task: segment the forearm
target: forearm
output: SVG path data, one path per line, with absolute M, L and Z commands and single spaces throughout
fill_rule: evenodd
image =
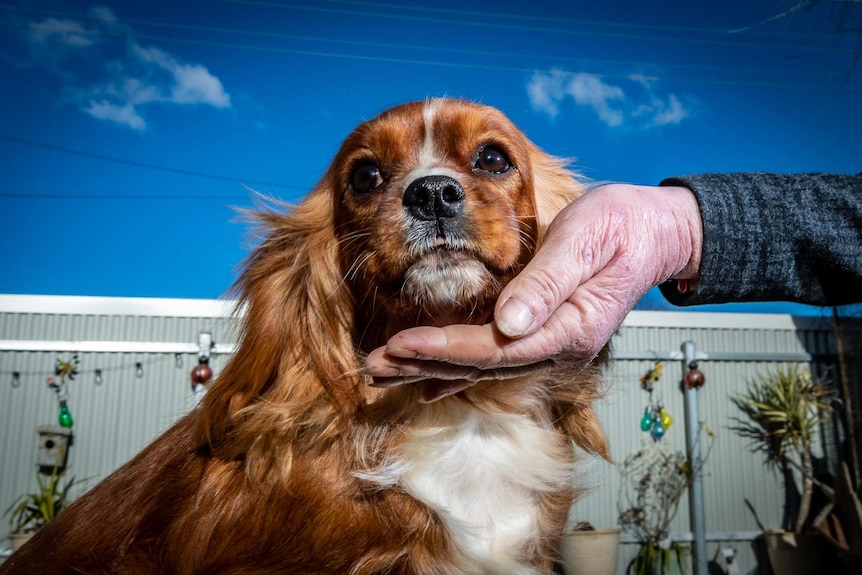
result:
M 859 301 L 862 294 L 862 175 L 740 173 L 736 174 L 708 174 L 667 179 L 662 186 L 685 186 L 693 191 L 699 203 L 703 221 L 703 243 L 696 291 L 680 294 L 674 282 L 662 285 L 662 291 L 673 304 L 682 305 L 744 301 L 792 301 L 822 305 L 836 305 Z

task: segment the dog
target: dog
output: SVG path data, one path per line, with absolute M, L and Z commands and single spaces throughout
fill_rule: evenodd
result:
M 497 295 L 531 258 L 555 214 L 585 190 L 563 161 L 539 150 L 498 109 L 454 99 L 432 99 L 397 106 L 360 125 L 348 136 L 317 186 L 293 209 L 268 201 L 255 216 L 263 231 L 237 282 L 242 321 L 237 350 L 197 407 L 142 452 L 71 505 L 0 567 L 0 575 L 29 573 L 225 575 L 238 574 L 538 574 L 551 572 L 573 499 L 578 495 L 573 444 L 607 458 L 606 440 L 590 404 L 599 397 L 602 357 L 586 368 L 560 366 L 434 395 L 432 385 L 377 386 L 363 370 L 363 357 L 404 327 L 490 322 Z

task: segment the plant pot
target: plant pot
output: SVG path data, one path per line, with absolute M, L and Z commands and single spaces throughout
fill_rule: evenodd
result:
M 565 575 L 615 575 L 617 571 L 620 539 L 620 528 L 576 531 L 567 534 L 563 539 L 560 551 Z
M 795 534 L 794 532 L 777 529 L 768 529 L 764 533 L 769 559 L 773 572 L 777 575 L 802 575 L 831 572 L 829 566 L 833 564 L 835 554 L 825 539 L 817 534 Z
M 13 533 L 9 535 L 11 542 L 11 549 L 13 553 L 16 551 L 22 546 L 31 538 L 35 535 L 35 532 L 28 532 L 26 533 Z

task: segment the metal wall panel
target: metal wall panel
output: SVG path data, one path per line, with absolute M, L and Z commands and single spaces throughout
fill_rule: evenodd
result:
M 620 475 L 616 465 L 651 439 L 638 428 L 649 395 L 641 390 L 639 379 L 652 365 L 650 358 L 678 354 L 684 341 L 693 340 L 699 352 L 708 354 L 805 354 L 829 356 L 833 345 L 829 322 L 773 316 L 663 312 L 633 312 L 613 340 L 615 360 L 608 370 L 608 396 L 596 407 L 608 435 L 613 463 L 589 457 L 581 468 L 583 481 L 594 488 L 574 505 L 572 517 L 600 527 L 617 527 Z M 81 375 L 69 384 L 69 403 L 75 418 L 75 443 L 70 456 L 70 469 L 76 476 L 91 478 L 90 486 L 122 464 L 190 409 L 196 400 L 191 391 L 188 374 L 197 361 L 195 353 L 184 353 L 180 368 L 173 353 L 81 353 Z M 236 323 L 222 312 L 207 313 L 201 303 L 152 300 L 145 302 L 93 297 L 82 303 L 81 298 L 17 299 L 0 295 L 0 340 L 67 341 L 180 342 L 195 345 L 200 331 L 210 331 L 218 344 L 234 343 Z M 703 470 L 707 528 L 709 533 L 754 532 L 760 527 L 744 501 L 750 501 L 764 527 L 777 527 L 781 525 L 784 503 L 782 479 L 764 467 L 761 455 L 751 453 L 744 441 L 728 429 L 737 413 L 729 397 L 744 390 L 746 380 L 776 365 L 767 361 L 734 361 L 727 359 L 699 363 L 708 381 L 700 393 L 700 418 L 716 434 L 712 453 Z M 57 399 L 44 383 L 57 358 L 70 355 L 44 351 L 0 351 L 0 509 L 6 509 L 17 496 L 33 488 L 36 447 L 36 426 L 56 421 Z M 673 449 L 685 450 L 684 399 L 680 386 L 683 373 L 682 360 L 664 360 L 664 375 L 654 388 L 675 420 L 663 441 Z M 733 545 L 739 549 L 740 572 L 747 572 L 755 562 L 748 542 L 709 542 L 710 555 L 723 545 Z M 685 499 L 671 528 L 674 533 L 689 533 L 688 503 Z M 211 363 L 217 375 L 228 357 L 217 354 Z M 637 545 L 622 545 L 622 558 L 631 559 Z M 21 373 L 18 387 L 12 387 L 12 372 Z M 102 384 L 95 384 L 95 369 L 102 369 Z M 138 378 L 134 365 L 141 362 L 144 376 Z
M 607 397 L 597 408 L 608 436 L 613 460 L 617 464 L 652 440 L 638 427 L 650 394 L 642 390 L 639 379 L 652 365 L 653 361 L 619 359 L 627 354 L 648 352 L 661 356 L 680 351 L 683 341 L 694 340 L 698 351 L 707 354 L 807 354 L 827 357 L 834 352 L 829 321 L 768 316 L 742 316 L 649 312 L 634 312 L 612 341 L 616 358 L 609 372 L 610 389 Z M 699 393 L 700 419 L 715 435 L 712 451 L 703 469 L 705 512 L 708 536 L 712 539 L 730 532 L 759 532 L 758 519 L 766 528 L 781 527 L 784 513 L 783 479 L 765 466 L 762 455 L 751 452 L 746 441 L 732 431 L 733 419 L 741 415 L 730 399 L 745 389 L 748 380 L 775 367 L 779 363 L 768 361 L 700 361 L 698 367 L 706 376 L 706 384 Z M 591 462 L 588 469 L 594 489 L 574 505 L 571 521 L 588 521 L 598 528 L 618 526 L 620 474 L 616 465 L 605 462 Z M 684 420 L 684 395 L 680 385 L 684 363 L 680 360 L 663 361 L 664 376 L 653 388 L 675 420 L 663 441 L 676 450 L 686 450 Z M 714 559 L 722 546 L 737 548 L 739 572 L 748 572 L 756 563 L 750 541 L 708 541 L 709 558 Z M 686 496 L 671 527 L 674 533 L 689 533 L 689 508 Z M 620 575 L 636 552 L 637 544 L 622 545 Z M 750 502 L 757 515 L 757 520 L 746 502 Z
M 79 375 L 67 385 L 69 393 L 68 403 L 74 418 L 74 441 L 69 458 L 69 475 L 88 479 L 82 487 L 90 487 L 128 460 L 190 409 L 199 398 L 192 393 L 189 373 L 197 363 L 197 353 L 180 354 L 181 366 L 175 353 L 79 353 Z M 237 322 L 223 313 L 228 306 L 202 306 L 196 301 L 156 300 L 141 306 L 139 301 L 113 298 L 77 298 L 0 296 L 0 339 L 42 343 L 75 341 L 172 342 L 185 344 L 195 350 L 200 331 L 211 332 L 216 343 L 233 344 Z M 38 440 L 36 429 L 39 425 L 57 424 L 58 408 L 56 395 L 46 384 L 58 358 L 69 359 L 71 352 L 55 352 L 47 345 L 44 351 L 0 351 L 0 510 L 5 511 L 18 496 L 36 488 L 35 468 Z M 225 364 L 227 355 L 214 355 L 210 363 L 216 375 Z M 208 316 L 199 310 L 204 307 L 215 309 L 220 313 Z M 0 526 L 0 536 L 5 535 L 8 526 L 5 517 Z M 95 370 L 101 370 L 101 383 L 96 383 Z M 136 367 L 139 362 L 143 371 L 139 378 Z M 179 316 L 186 308 L 191 317 Z M 160 304 L 168 313 L 159 315 Z

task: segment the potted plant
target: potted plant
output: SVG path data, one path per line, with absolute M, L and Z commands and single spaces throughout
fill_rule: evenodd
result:
M 621 529 L 617 528 L 597 529 L 587 522 L 580 522 L 567 532 L 563 539 L 560 551 L 560 557 L 564 575 L 616 575 L 617 569 Z
M 62 484 L 62 480 L 65 472 L 54 468 L 49 478 L 37 473 L 38 490 L 32 493 L 21 495 L 4 513 L 9 516 L 9 521 L 11 529 L 10 535 L 13 552 L 22 545 L 40 528 L 50 521 L 70 504 L 69 494 L 76 481 L 74 477 Z
M 812 452 L 812 441 L 826 415 L 832 411 L 836 398 L 834 391 L 825 381 L 812 379 L 810 372 L 795 365 L 777 368 L 750 381 L 745 392 L 732 399 L 736 406 L 747 416 L 746 420 L 735 418 L 737 425 L 731 428 L 743 437 L 750 439 L 753 451 L 764 453 L 767 464 L 781 472 L 787 481 L 792 481 L 791 469 L 798 471 L 802 478 L 801 496 L 795 518 L 791 517 L 792 531 L 777 529 L 765 529 L 765 536 L 771 562 L 776 573 L 791 573 L 794 566 L 805 570 L 807 565 L 816 566 L 823 561 L 821 550 L 826 542 L 816 535 L 803 536 L 810 515 L 814 485 L 820 483 L 815 479 Z M 785 557 L 787 552 L 793 552 L 793 557 Z M 824 490 L 831 493 L 831 489 L 824 485 Z
M 623 529 L 636 537 L 640 544 L 637 555 L 627 569 L 638 575 L 666 575 L 686 572 L 688 547 L 670 537 L 670 525 L 678 511 L 680 502 L 696 473 L 700 472 L 710 453 L 713 436 L 709 429 L 704 427 L 703 431 L 711 442 L 699 465 L 695 467 L 687 453 L 680 451 L 669 451 L 660 441 L 648 445 L 626 457 L 621 467 L 622 482 L 619 500 L 620 510 L 619 520 Z

